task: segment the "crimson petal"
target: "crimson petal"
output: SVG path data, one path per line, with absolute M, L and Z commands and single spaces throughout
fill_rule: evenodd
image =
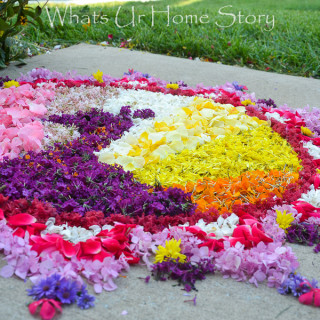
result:
M 31 215 L 30 214 L 22 213 L 10 217 L 8 220 L 8 224 L 9 224 L 12 226 L 25 226 L 30 225 L 36 222 L 37 219 Z
M 68 258 L 73 258 L 71 257 L 76 256 L 79 250 L 80 246 L 79 244 L 74 244 L 61 238 L 57 242 L 57 248 L 60 249 L 64 256 Z
M 82 250 L 84 255 L 93 255 L 98 254 L 101 250 L 101 243 L 102 242 L 91 239 L 89 239 L 85 242 L 82 242 L 81 244 Z
M 106 249 L 107 251 L 111 252 L 115 252 L 119 251 L 121 247 L 120 244 L 117 240 L 111 238 L 107 238 L 102 240 L 102 244 Z

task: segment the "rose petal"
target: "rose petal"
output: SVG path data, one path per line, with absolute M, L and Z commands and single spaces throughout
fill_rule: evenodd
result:
M 36 222 L 37 219 L 31 215 L 30 214 L 22 213 L 10 217 L 8 220 L 8 224 L 9 224 L 12 226 L 24 226 L 29 225 Z
M 117 240 L 111 238 L 107 238 L 102 240 L 102 244 L 106 249 L 107 251 L 112 252 L 116 252 L 121 249 L 120 244 Z
M 64 256 L 68 258 L 73 258 L 71 257 L 76 256 L 79 250 L 80 246 L 79 244 L 74 244 L 70 242 L 63 239 L 59 239 L 57 242 L 57 246 L 61 251 L 64 255 Z
M 102 242 L 91 239 L 89 239 L 85 242 L 81 243 L 82 247 L 83 254 L 86 255 L 91 255 L 98 254 L 101 250 L 101 243 Z

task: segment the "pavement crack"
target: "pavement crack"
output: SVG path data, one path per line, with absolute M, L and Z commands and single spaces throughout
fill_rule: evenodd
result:
M 285 312 L 293 306 L 291 305 L 289 306 L 283 310 L 279 313 L 278 314 L 275 318 L 276 319 L 279 317 Z

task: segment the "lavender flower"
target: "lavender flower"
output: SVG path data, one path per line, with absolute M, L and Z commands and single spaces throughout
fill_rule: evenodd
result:
M 139 110 L 135 110 L 133 114 L 133 118 L 142 118 L 140 119 L 154 118 L 155 116 L 155 114 L 153 110 L 149 109 L 137 109 Z
M 6 82 L 13 80 L 7 76 L 5 77 L 0 77 L 0 89 L 3 85 L 5 81 Z
M 28 295 L 33 297 L 34 300 L 39 300 L 43 298 L 55 299 L 59 301 L 63 304 L 71 304 L 77 301 L 77 305 L 82 309 L 87 309 L 94 306 L 95 297 L 88 294 L 85 284 L 81 288 L 77 281 L 67 279 L 58 274 L 54 274 L 49 277 L 40 281 L 38 284 L 34 285 L 31 289 L 27 289 Z
M 177 261 L 171 260 L 164 261 L 156 264 L 152 266 L 152 274 L 156 280 L 164 281 L 168 279 L 177 280 L 179 285 L 183 284 L 186 291 L 196 290 L 195 285 L 196 280 L 204 280 L 206 274 L 210 273 L 214 273 L 215 267 L 212 260 L 204 259 L 197 263 L 193 263 L 189 262 L 183 263 Z
M 268 99 L 258 99 L 257 104 L 263 104 L 267 106 L 265 107 L 277 108 L 277 106 L 274 101 L 275 100 L 270 99 L 266 100 Z
M 65 279 L 62 279 L 58 288 L 57 286 L 56 293 L 56 297 L 64 304 L 71 304 L 75 302 L 76 300 L 76 295 L 79 289 L 77 283 L 72 281 L 69 281 Z
M 294 297 L 298 297 L 303 294 L 309 292 L 311 289 L 308 283 L 310 283 L 313 288 L 317 288 L 317 281 L 313 279 L 312 279 L 311 283 L 305 278 L 300 275 L 301 274 L 290 273 L 288 277 L 278 288 L 278 292 L 283 295 L 292 293 Z
M 87 309 L 94 306 L 95 297 L 90 295 L 86 292 L 82 292 L 80 296 L 77 297 L 77 304 L 79 308 L 83 309 Z
M 242 85 L 238 85 L 240 84 L 236 81 L 232 82 L 232 84 L 235 90 L 239 91 L 243 91 L 244 90 L 244 86 Z
M 297 243 L 312 246 L 319 243 L 320 242 L 319 227 L 319 226 L 313 224 L 309 224 L 304 222 L 303 223 L 295 224 L 288 228 L 286 236 L 287 240 L 291 243 Z
M 39 300 L 43 298 L 53 299 L 55 296 L 56 285 L 57 283 L 56 279 L 52 276 L 45 279 L 41 280 L 38 284 L 33 286 L 31 289 L 27 289 L 29 297 L 30 295 L 35 300 Z

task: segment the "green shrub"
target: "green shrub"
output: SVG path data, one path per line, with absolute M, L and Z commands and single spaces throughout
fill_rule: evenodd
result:
M 10 62 L 22 59 L 26 54 L 25 50 L 22 45 L 21 49 L 16 37 L 23 29 L 27 24 L 31 24 L 35 26 L 39 26 L 43 31 L 43 25 L 40 17 L 42 10 L 40 6 L 32 7 L 28 6 L 28 0 L 5 0 L 0 2 L 0 68 L 6 67 Z

